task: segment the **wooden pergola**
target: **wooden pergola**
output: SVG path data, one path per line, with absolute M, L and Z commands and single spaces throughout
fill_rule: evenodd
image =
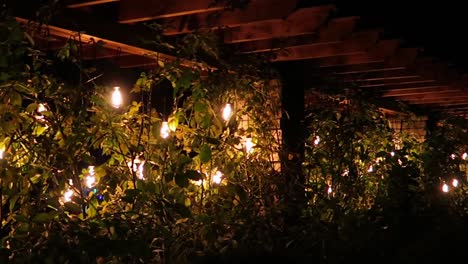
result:
M 133 29 L 138 30 L 144 22 L 154 21 L 165 26 L 163 35 L 175 37 L 195 31 L 205 30 L 216 31 L 222 38 L 225 44 L 233 47 L 241 54 L 258 53 L 267 53 L 272 55 L 272 62 L 291 62 L 302 63 L 309 70 L 319 74 L 327 74 L 345 82 L 370 90 L 386 98 L 390 98 L 432 111 L 444 112 L 468 118 L 468 79 L 466 75 L 453 69 L 447 64 L 435 58 L 425 56 L 421 49 L 405 45 L 402 40 L 384 38 L 385 29 L 366 29 L 359 25 L 360 17 L 340 17 L 335 15 L 335 6 L 331 5 L 309 6 L 303 7 L 298 6 L 299 0 L 253 0 L 243 9 L 226 10 L 223 1 L 213 6 L 213 0 L 76 0 L 68 2 L 67 8 L 70 12 L 87 16 L 100 16 L 104 10 L 113 10 L 117 15 L 114 20 L 105 22 L 125 34 L 130 34 Z M 134 44 L 128 42 L 129 35 L 113 37 L 104 33 L 94 35 L 90 33 L 79 35 L 84 47 L 83 57 L 90 60 L 112 58 L 118 57 L 118 65 L 123 68 L 157 66 L 157 59 L 172 60 L 172 56 L 141 48 Z M 49 26 L 48 47 L 58 48 L 69 38 L 76 38 L 76 31 L 57 26 Z M 20 22 L 27 23 L 25 19 L 17 18 Z

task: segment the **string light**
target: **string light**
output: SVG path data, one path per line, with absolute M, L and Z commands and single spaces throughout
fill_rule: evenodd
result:
M 69 189 L 65 192 L 64 191 L 63 198 L 64 202 L 70 202 L 72 198 L 73 194 L 73 190 Z
M 170 129 L 168 125 L 168 122 L 164 121 L 163 123 L 162 121 L 162 125 L 160 131 L 160 136 L 165 139 L 169 137 Z
M 1 149 L 0 147 L 0 159 L 3 159 L 4 155 L 4 149 Z
M 223 109 L 222 114 L 223 119 L 226 121 L 227 121 L 231 118 L 232 114 L 232 108 L 231 104 L 227 103 Z
M 333 192 L 331 185 L 328 187 L 327 193 L 330 194 Z
M 253 152 L 253 148 L 255 144 L 252 142 L 252 138 L 246 138 L 245 141 L 245 148 L 247 153 L 251 153 Z
M 450 158 L 451 156 L 451 159 L 455 159 L 456 157 L 456 155 L 455 154 L 451 154 Z
M 121 93 L 119 89 L 121 88 L 119 87 L 114 87 L 114 92 L 112 94 L 112 105 L 116 108 L 118 108 L 122 105 L 123 101 Z
M 468 154 L 467 153 L 463 153 L 462 155 L 462 159 L 465 160 L 468 158 Z
M 370 165 L 370 166 L 367 171 L 367 172 L 371 173 L 369 172 L 373 172 L 373 165 Z
M 459 183 L 459 181 L 458 180 L 454 178 L 452 181 L 452 186 L 454 187 L 458 187 Z
M 136 175 L 138 179 L 144 180 L 144 167 L 145 161 L 140 160 L 139 157 L 136 157 L 133 162 L 133 171 L 136 172 Z M 127 165 L 128 165 L 130 169 L 132 165 L 132 162 L 128 162 Z
M 47 111 L 47 106 L 46 108 L 45 104 L 40 103 L 40 105 L 39 103 L 36 111 L 40 114 L 35 116 L 36 120 L 43 120 L 45 119 L 43 115 L 39 113 L 41 113 Z
M 318 146 L 317 145 L 320 143 L 320 137 L 318 136 L 316 136 L 314 141 L 314 145 Z
M 223 176 L 221 172 L 219 171 L 217 171 L 213 177 L 212 179 L 215 184 L 220 184 L 222 180 L 222 176 Z
M 449 187 L 445 182 L 442 187 L 442 191 L 446 193 L 449 191 Z
M 390 154 L 393 158 L 395 156 L 395 152 L 391 151 L 393 152 L 390 152 Z
M 88 188 L 92 188 L 95 185 L 96 181 L 95 175 L 94 166 L 89 166 L 89 173 L 86 177 L 85 180 L 85 184 Z

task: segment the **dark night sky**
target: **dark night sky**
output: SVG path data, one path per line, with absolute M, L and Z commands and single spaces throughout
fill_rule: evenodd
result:
M 464 1 L 446 0 L 447 1 L 428 0 L 426 1 L 414 0 L 338 0 L 331 1 L 337 6 L 337 11 L 340 16 L 349 15 L 356 15 L 361 16 L 361 21 L 363 26 L 374 27 L 383 27 L 385 35 L 402 38 L 407 46 L 419 47 L 424 49 L 424 54 L 430 56 L 434 56 L 462 68 L 468 71 L 468 47 L 466 39 L 468 34 L 468 14 L 465 7 Z

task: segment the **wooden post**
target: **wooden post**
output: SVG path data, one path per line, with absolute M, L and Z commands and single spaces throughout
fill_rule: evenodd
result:
M 305 204 L 305 187 L 304 189 L 305 178 L 302 169 L 302 163 L 304 159 L 305 138 L 304 113 L 305 102 L 304 101 L 304 82 L 301 81 L 303 77 L 299 63 L 289 63 L 287 64 L 279 64 L 278 67 L 282 78 L 283 84 L 281 93 L 282 107 L 283 112 L 281 122 L 282 136 L 283 134 L 282 161 L 282 170 L 284 179 L 284 201 L 286 222 L 293 223 L 298 221 Z

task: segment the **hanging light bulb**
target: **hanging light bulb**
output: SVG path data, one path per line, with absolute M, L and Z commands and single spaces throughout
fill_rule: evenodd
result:
M 245 141 L 245 148 L 247 153 L 251 153 L 253 152 L 253 148 L 255 144 L 252 142 L 252 138 L 246 138 Z
M 122 105 L 123 101 L 121 93 L 119 89 L 121 88 L 119 87 L 114 87 L 114 92 L 112 94 L 112 105 L 116 108 L 118 108 Z
M 69 189 L 65 192 L 64 191 L 63 197 L 63 201 L 66 202 L 70 202 L 72 198 L 73 194 L 73 190 Z
M 452 158 L 453 160 L 457 157 L 456 156 L 455 154 L 451 154 L 450 158 L 451 156 L 451 160 Z
M 89 173 L 86 177 L 85 180 L 85 184 L 88 188 L 92 188 L 95 185 L 96 181 L 95 175 L 94 166 L 89 166 Z
M 219 171 L 217 171 L 213 177 L 212 179 L 215 184 L 220 184 L 222 180 L 222 176 L 223 176 L 221 172 Z
M 0 149 L 0 159 L 3 159 L 4 155 L 4 149 Z
M 136 157 L 133 162 L 133 166 L 132 170 L 137 173 L 136 174 L 137 178 L 144 180 L 144 167 L 145 161 L 140 160 L 139 157 Z M 132 163 L 131 161 L 126 164 L 129 166 L 130 169 L 132 167 Z
M 40 113 L 47 111 L 47 106 L 46 108 L 45 104 L 39 103 L 36 112 L 40 114 L 35 116 L 36 120 L 43 120 L 45 119 L 43 115 Z
M 393 158 L 395 156 L 395 152 L 391 151 L 393 152 L 390 152 L 390 154 Z
M 222 114 L 223 119 L 226 121 L 228 121 L 232 115 L 232 108 L 231 104 L 227 103 L 223 109 Z
M 452 181 L 452 186 L 454 187 L 458 187 L 459 183 L 459 181 L 458 180 L 454 178 Z
M 462 159 L 464 160 L 468 159 L 468 155 L 466 152 L 462 154 Z
M 166 138 L 169 137 L 170 129 L 168 125 L 168 122 L 164 121 L 163 123 L 162 121 L 162 125 L 160 131 L 160 135 L 162 138 Z
M 442 191 L 446 193 L 449 191 L 449 187 L 445 182 L 442 187 Z
M 371 173 L 369 172 L 373 172 L 373 165 L 370 165 L 370 166 L 367 171 L 367 172 Z
M 314 145 L 318 146 L 317 145 L 320 143 L 320 137 L 318 136 L 316 136 L 314 141 Z
M 333 192 L 331 185 L 328 187 L 327 193 L 330 194 Z

